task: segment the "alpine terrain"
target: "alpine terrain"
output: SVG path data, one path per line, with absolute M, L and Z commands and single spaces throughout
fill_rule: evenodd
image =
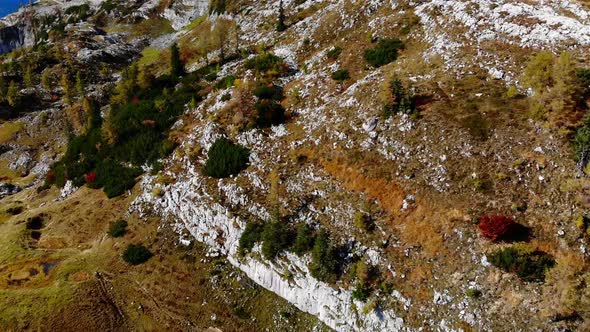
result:
M 30 2 L 0 20 L 0 331 L 590 331 L 590 1 L 572 0 L 42 0 Z

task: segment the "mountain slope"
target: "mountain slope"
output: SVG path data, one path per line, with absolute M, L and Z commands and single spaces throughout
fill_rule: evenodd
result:
M 154 96 L 155 102 L 194 86 L 196 91 L 165 136 L 175 143 L 174 151 L 154 163 L 137 164 L 145 170 L 134 189 L 122 195 L 124 209 L 137 220 L 161 219 L 161 228 L 172 227 L 180 244 L 204 243 L 203 259 L 226 260 L 256 283 L 339 331 L 582 330 L 588 327 L 587 180 L 584 155 L 579 162 L 570 141 L 583 130 L 588 87 L 568 79 L 578 69 L 588 68 L 590 40 L 590 11 L 576 1 L 288 1 L 202 1 L 134 2 L 108 16 L 103 39 L 118 38 L 112 47 L 128 49 L 119 59 L 138 58 L 138 72 L 154 74 L 153 85 L 167 84 L 173 42 L 178 44 L 180 57 L 188 73 Z M 249 150 L 249 163 L 226 175 L 213 176 L 205 171 L 222 137 Z M 106 93 L 98 96 L 104 122 L 121 110 Z M 137 87 L 128 97 L 129 104 L 148 103 L 157 89 Z M 104 78 L 100 85 L 120 91 L 129 74 Z M 532 65 L 543 60 L 548 77 L 540 87 L 529 83 L 540 70 Z M 1 157 L 12 162 L 21 156 L 26 141 L 17 135 L 15 151 Z M 67 179 L 64 203 L 78 196 L 74 178 Z M 99 54 L 99 62 L 109 63 L 104 46 L 78 46 Z M 13 183 L 38 187 L 42 180 L 10 176 Z M 61 113 L 68 106 L 55 104 L 53 113 L 71 126 L 72 118 Z M 76 49 L 76 58 L 91 67 L 95 61 Z M 55 146 L 51 160 L 61 159 L 62 135 Z M 151 35 L 142 30 L 157 23 L 162 31 Z M 26 201 L 44 193 L 25 189 Z M 143 120 L 145 127 L 160 125 L 155 117 Z M 381 47 L 388 47 L 387 60 L 379 64 Z M 272 329 L 281 330 L 285 325 L 269 323 Z M 28 129 L 34 121 L 21 117 Z M 304 323 L 296 328 L 306 330 L 311 324 Z M 120 61 L 117 71 L 130 62 Z M 212 14 L 198 18 L 212 8 Z M 77 134 L 84 135 L 84 124 Z

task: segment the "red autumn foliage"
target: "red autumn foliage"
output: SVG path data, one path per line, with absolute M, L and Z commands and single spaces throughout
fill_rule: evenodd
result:
M 97 176 L 96 172 L 93 171 L 88 173 L 84 176 L 86 183 L 94 183 L 96 180 Z
M 493 241 L 496 241 L 510 237 L 516 232 L 518 228 L 518 224 L 511 218 L 506 216 L 500 215 L 488 215 L 480 217 L 479 228 L 483 236 Z

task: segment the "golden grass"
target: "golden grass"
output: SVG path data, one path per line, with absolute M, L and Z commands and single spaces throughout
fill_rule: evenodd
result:
M 4 144 L 13 139 L 15 135 L 23 129 L 24 125 L 22 122 L 5 122 L 4 124 L 0 125 L 0 144 Z

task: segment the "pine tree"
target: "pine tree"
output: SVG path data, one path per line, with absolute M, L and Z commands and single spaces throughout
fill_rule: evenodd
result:
M 47 69 L 42 73 L 41 80 L 41 84 L 43 88 L 47 90 L 51 90 L 51 78 L 50 71 L 51 70 Z
M 13 81 L 11 81 L 8 89 L 6 98 L 8 102 L 9 106 L 14 107 L 18 104 L 18 89 L 17 84 Z
M 180 58 L 180 54 L 178 46 L 175 42 L 171 47 L 171 59 L 170 57 L 171 65 L 171 73 L 173 77 L 177 78 L 184 75 L 184 67 L 182 63 Z
M 25 82 L 25 87 L 29 88 L 33 86 L 34 82 L 33 81 L 33 72 L 32 67 L 31 65 L 27 65 L 24 72 L 23 78 L 24 84 Z
M 279 6 L 279 10 L 277 26 L 276 30 L 279 32 L 282 32 L 286 30 L 287 28 L 285 21 L 286 17 L 285 17 L 283 5 L 283 1 L 281 0 Z
M 2 102 L 6 101 L 7 95 L 7 89 L 6 82 L 4 78 L 4 76 L 0 75 L 0 102 Z
M 85 95 L 85 83 L 80 72 L 78 71 L 76 74 L 76 90 L 79 96 L 82 97 Z
M 67 73 L 63 73 L 61 77 L 60 83 L 64 91 L 64 101 L 67 105 L 72 103 L 72 85 L 68 74 Z

